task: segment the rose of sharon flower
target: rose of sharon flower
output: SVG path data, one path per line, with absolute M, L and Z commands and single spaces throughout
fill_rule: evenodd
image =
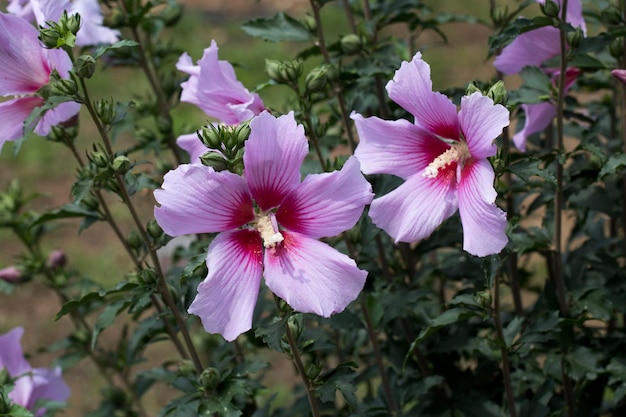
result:
M 302 125 L 297 125 L 292 113 L 276 118 L 264 111 L 251 121 L 251 134 L 245 145 L 243 177 L 227 171 L 216 172 L 212 168 L 196 164 L 182 165 L 165 175 L 162 189 L 153 193 L 160 207 L 155 208 L 155 217 L 165 232 L 173 236 L 198 233 L 219 233 L 209 247 L 207 256 L 208 276 L 198 287 L 198 293 L 188 311 L 200 317 L 207 332 L 222 334 L 229 342 L 250 328 L 262 276 L 270 290 L 283 299 L 295 310 L 327 317 L 342 310 L 357 297 L 364 285 L 367 272 L 360 270 L 352 259 L 317 239 L 336 235 L 354 226 L 366 205 L 372 201 L 371 185 L 361 176 L 359 162 L 351 157 L 340 171 L 311 175 L 301 181 L 300 167 L 309 149 Z
M 494 172 L 487 158 L 496 154 L 496 148 L 493 141 L 509 123 L 509 113 L 502 105 L 495 105 L 491 99 L 477 92 L 462 98 L 460 112 L 446 96 L 432 90 L 429 67 L 418 52 L 410 62 L 404 62 L 386 87 L 390 98 L 410 112 L 415 118 L 415 124 L 405 120 L 387 121 L 374 117 L 364 118 L 359 114 L 353 113 L 360 142 L 355 152 L 366 174 L 391 174 L 403 178 L 405 182 L 395 190 L 373 201 L 369 213 L 374 223 L 397 241 L 412 242 L 428 237 L 435 228 L 459 209 L 464 235 L 463 249 L 474 255 L 481 256 L 499 253 L 507 243 L 505 213 L 495 205 Z
M 62 78 L 68 78 L 72 64 L 66 53 L 61 50 L 49 50 L 42 47 L 38 38 L 38 31 L 22 18 L 16 16 L 0 13 L 0 66 L 2 70 L 0 77 L 0 95 L 17 97 L 0 103 L 0 125 L 2 129 L 0 136 L 0 150 L 4 142 L 15 140 L 22 136 L 24 122 L 35 108 L 44 105 L 44 99 L 37 95 L 37 91 L 48 83 L 53 70 L 57 71 Z M 48 134 L 53 126 L 69 119 L 78 113 L 80 109 L 80 104 L 73 102 L 65 102 L 46 112 L 36 125 L 34 131 L 39 135 L 44 136 Z
M 526 66 L 535 66 L 539 67 L 546 61 L 560 55 L 560 30 L 554 27 L 548 26 L 523 33 L 517 37 L 508 45 L 504 48 L 494 61 L 494 67 L 504 74 L 517 74 Z M 521 108 L 525 111 L 526 118 L 524 127 L 514 135 L 513 140 L 517 148 L 524 151 L 527 137 L 532 134 L 541 131 L 547 127 L 556 115 L 556 107 L 551 101 L 535 104 L 522 104 Z M 567 12 L 567 22 L 585 32 L 586 28 L 582 13 L 582 5 L 580 0 L 569 0 Z M 566 92 L 571 87 L 580 73 L 577 68 L 567 68 L 565 86 Z M 553 81 L 561 74 L 557 68 L 544 68 L 544 71 L 552 77 Z M 545 0 L 537 0 L 538 3 L 545 3 Z M 560 0 L 556 2 L 560 5 Z
M 81 17 L 81 27 L 76 36 L 76 46 L 83 46 L 114 43 L 119 40 L 120 32 L 103 25 L 103 15 L 98 0 L 75 0 L 71 2 L 68 0 L 10 0 L 7 10 L 12 13 L 24 18 L 30 21 L 35 20 L 38 26 L 45 26 L 45 21 L 58 21 L 62 15 L 63 11 L 67 11 L 69 15 L 78 13 Z
M 24 330 L 20 326 L 3 335 L 0 335 L 0 369 L 5 369 L 11 377 L 16 379 L 14 389 L 9 393 L 9 397 L 13 402 L 26 408 L 39 417 L 45 413 L 44 407 L 37 409 L 35 405 L 38 400 L 43 399 L 64 402 L 69 398 L 70 390 L 61 377 L 61 369 L 57 367 L 53 369 L 39 368 L 32 368 L 23 355 L 20 341 Z
M 181 101 L 191 103 L 203 110 L 207 116 L 217 119 L 223 124 L 234 125 L 246 121 L 260 114 L 265 108 L 259 94 L 249 92 L 237 78 L 233 67 L 228 61 L 218 60 L 218 48 L 216 43 L 213 39 L 209 48 L 205 49 L 202 58 L 198 61 L 198 65 L 194 65 L 190 56 L 186 52 L 182 55 L 177 63 L 177 69 L 190 75 L 189 79 L 181 85 L 182 87 Z M 208 151 L 207 147 L 199 140 L 196 133 L 179 136 L 176 143 L 189 153 L 192 162 L 200 163 L 199 157 Z

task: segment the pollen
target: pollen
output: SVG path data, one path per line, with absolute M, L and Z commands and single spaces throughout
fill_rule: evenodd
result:
M 265 248 L 273 248 L 279 243 L 283 241 L 284 239 L 283 235 L 278 231 L 277 225 L 272 215 L 263 215 L 258 217 L 256 223 L 256 229 L 261 235 L 263 242 Z
M 433 160 L 424 170 L 421 176 L 428 178 L 436 178 L 441 170 L 453 163 L 463 163 L 470 155 L 466 143 L 459 143 L 453 145 L 443 153 Z

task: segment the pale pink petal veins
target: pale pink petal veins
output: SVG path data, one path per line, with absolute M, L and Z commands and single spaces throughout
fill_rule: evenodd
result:
M 176 140 L 177 145 L 188 153 L 192 164 L 201 164 L 200 157 L 209 151 L 209 150 L 198 137 L 197 133 L 192 133 L 179 136 Z
M 0 336 L 0 369 L 6 369 L 10 376 L 16 377 L 30 371 L 31 367 L 24 357 L 21 345 L 21 340 L 24 330 L 22 327 L 17 327 L 6 333 Z
M 421 173 L 435 158 L 447 150 L 448 146 L 444 142 L 437 139 L 428 131 L 405 120 L 387 121 L 374 117 L 364 118 L 359 114 L 354 113 L 350 116 L 354 120 L 359 137 L 359 144 L 355 151 L 355 155 L 361 163 L 363 172 L 367 174 L 391 174 L 405 179 L 417 173 Z
M 276 118 L 267 112 L 263 112 L 250 122 L 251 134 L 245 145 L 244 162 L 244 174 L 249 185 L 251 194 L 261 210 L 265 211 L 279 205 L 285 197 L 300 184 L 301 175 L 300 168 L 305 157 L 308 153 L 308 145 L 303 126 L 296 123 L 293 112 Z
M 26 97 L 9 100 L 0 103 L 0 126 L 2 126 L 2 131 L 0 134 L 0 150 L 6 141 L 12 141 L 18 139 L 23 136 L 24 123 L 32 111 L 37 107 L 43 105 L 43 99 L 36 97 Z
M 501 105 L 495 105 L 493 101 L 479 92 L 476 92 L 470 95 L 462 97 L 461 102 L 461 109 L 458 116 L 462 132 L 466 140 L 471 155 L 475 158 L 484 158 L 496 155 L 497 148 L 494 141 L 501 133 L 503 128 L 509 125 L 509 113 L 507 109 Z
M 162 189 L 154 190 L 154 197 L 161 207 L 155 207 L 154 213 L 157 221 L 166 233 L 172 236 L 197 233 L 209 233 L 225 231 L 242 226 L 254 219 L 253 208 L 246 182 L 242 177 L 227 171 L 217 172 L 211 168 L 203 165 L 184 164 L 165 174 Z
M 420 173 L 410 178 L 396 189 L 372 202 L 369 213 L 372 220 L 375 224 L 386 232 L 397 242 L 413 242 L 428 237 L 442 222 L 453 214 L 457 208 L 456 181 L 456 168 L 451 168 L 442 173 L 436 178 L 425 178 Z
M 560 54 L 560 34 L 558 29 L 554 27 L 543 27 L 521 34 L 514 39 L 510 44 L 506 46 L 496 58 L 494 62 L 494 67 L 504 74 L 514 74 L 518 73 L 526 66 L 540 66 L 543 62 Z
M 513 136 L 513 140 L 517 148 L 524 151 L 526 143 L 527 137 L 534 133 L 540 132 L 550 125 L 551 122 L 556 115 L 556 107 L 550 102 L 543 102 L 545 103 L 531 104 L 522 104 L 521 107 L 525 113 L 525 122 L 524 127 Z
M 198 287 L 198 293 L 188 310 L 189 313 L 199 316 L 206 331 L 210 333 L 220 333 L 226 340 L 231 341 L 244 332 L 251 328 L 254 309 L 257 301 L 262 273 L 263 265 L 262 245 L 260 237 L 256 231 L 246 230 L 238 230 L 220 233 L 209 246 L 207 258 L 208 276 Z
M 499 253 L 506 245 L 508 241 L 505 231 L 507 223 L 506 214 L 495 203 L 497 194 L 493 187 L 494 172 L 488 160 L 483 159 L 467 162 L 462 171 L 458 189 L 458 202 L 464 237 L 463 249 L 469 253 L 478 256 L 485 256 Z
M 117 42 L 120 36 L 120 32 L 103 25 L 104 20 L 101 8 L 97 0 L 74 0 L 71 5 L 71 10 L 67 13 L 76 13 L 80 14 L 82 21 L 82 26 L 77 34 L 76 45 L 81 46 L 103 44 L 111 44 Z
M 353 227 L 360 217 L 365 206 L 371 202 L 373 197 L 371 186 L 361 174 L 359 162 L 356 158 L 350 157 L 341 170 L 327 173 L 308 175 L 298 188 L 287 196 L 276 213 L 276 217 L 280 225 L 290 230 L 315 238 L 335 236 Z
M 51 69 L 46 56 L 38 38 L 38 31 L 25 20 L 17 16 L 0 13 L 0 69 L 0 96 L 17 95 L 33 93 L 48 82 Z
M 349 303 L 356 299 L 364 286 L 367 275 L 366 271 L 360 270 L 352 259 L 324 243 L 297 233 L 283 231 L 284 241 L 274 250 L 266 250 L 264 258 L 265 271 L 264 275 L 267 286 L 271 291 L 284 300 L 297 311 L 305 313 L 314 313 L 324 317 L 343 311 Z
M 37 124 L 34 130 L 35 133 L 41 136 L 45 136 L 49 134 L 52 127 L 68 120 L 79 113 L 81 107 L 80 103 L 74 102 L 64 102 L 59 104 L 55 107 L 46 111 Z
M 410 62 L 404 61 L 396 72 L 393 79 L 389 81 L 386 87 L 390 98 L 407 110 L 415 117 L 415 124 L 419 125 L 437 135 L 448 139 L 458 139 L 459 130 L 456 107 L 449 98 L 438 92 L 432 92 L 432 82 L 430 76 L 430 66 L 421 59 L 421 53 L 417 52 Z

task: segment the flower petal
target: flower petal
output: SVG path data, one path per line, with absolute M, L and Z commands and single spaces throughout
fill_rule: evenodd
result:
M 298 188 L 285 199 L 276 213 L 276 217 L 280 225 L 290 230 L 315 238 L 334 236 L 353 227 L 361 215 L 365 206 L 371 202 L 373 197 L 371 186 L 361 174 L 359 162 L 356 158 L 350 157 L 341 170 L 330 173 L 308 175 Z
M 373 201 L 370 208 L 369 214 L 373 222 L 391 236 L 397 242 L 413 242 L 428 237 L 442 222 L 453 214 L 457 210 L 456 182 L 454 178 L 456 174 L 454 170 L 448 170 L 447 175 L 440 175 L 436 178 L 426 178 L 420 174 L 416 174 L 395 190 Z
M 293 308 L 297 311 L 305 313 L 313 313 L 326 317 L 338 312 L 343 311 L 350 302 L 357 298 L 365 283 L 367 272 L 360 270 L 352 259 L 324 243 L 297 233 L 289 232 L 283 232 L 284 240 L 279 247 L 265 251 L 265 270 L 264 274 L 267 285 L 275 294 L 283 299 Z
M 22 327 L 17 327 L 6 333 L 0 336 L 0 369 L 6 369 L 10 376 L 16 377 L 30 371 L 31 367 L 24 357 L 21 345 L 21 340 L 24 330 Z
M 384 173 L 398 176 L 405 179 L 417 173 L 421 173 L 435 158 L 445 152 L 448 147 L 443 141 L 437 139 L 428 131 L 405 120 L 387 121 L 375 117 L 363 118 L 360 114 L 354 113 L 350 116 L 354 120 L 359 137 L 359 144 L 355 151 L 355 155 L 361 163 L 363 172 L 367 174 L 375 174 Z
M 69 0 L 58 0 L 54 1 L 38 0 L 30 0 L 35 17 L 36 22 L 38 26 L 47 27 L 46 22 L 51 21 L 58 22 L 63 13 L 64 10 L 69 10 L 70 6 Z
M 432 91 L 432 82 L 430 76 L 430 66 L 421 59 L 421 53 L 417 52 L 411 62 L 403 62 L 395 74 L 393 80 L 389 81 L 386 87 L 390 98 L 407 110 L 415 117 L 415 124 L 419 125 L 437 135 L 449 139 L 459 139 L 459 129 L 456 106 L 443 94 Z
M 76 45 L 81 46 L 104 44 L 111 44 L 117 42 L 120 36 L 119 30 L 115 30 L 103 25 L 103 13 L 97 0 L 74 0 L 71 5 L 71 11 L 67 13 L 79 13 L 83 24 L 77 34 Z
M 568 3 L 566 15 L 566 21 L 571 24 L 575 28 L 579 26 L 586 35 L 586 25 L 583 18 L 583 9 L 581 0 L 569 0 Z M 561 0 L 552 0 L 555 1 L 561 8 Z M 537 0 L 537 2 L 541 4 L 545 4 L 545 0 Z
M 245 145 L 244 159 L 244 174 L 249 185 L 251 194 L 263 212 L 279 205 L 282 201 L 300 182 L 301 177 L 300 168 L 304 159 L 308 152 L 308 145 L 303 126 L 297 124 L 294 118 L 293 112 L 276 118 L 267 112 L 263 112 L 250 122 L 251 134 Z
M 37 107 L 43 105 L 43 100 L 38 97 L 27 97 L 9 100 L 0 103 L 0 126 L 4 127 L 0 138 L 0 151 L 5 142 L 18 139 L 23 136 L 24 123 L 32 111 Z
M 476 158 L 484 158 L 496 155 L 497 148 L 493 141 L 502 133 L 503 128 L 509 125 L 509 111 L 502 105 L 496 105 L 490 98 L 483 96 L 480 92 L 476 92 L 470 95 L 462 97 L 461 102 L 461 109 L 458 116 L 462 131 L 467 143 L 471 155 Z
M 200 157 L 209 151 L 209 150 L 198 137 L 197 133 L 192 133 L 179 136 L 176 141 L 177 145 L 188 153 L 190 157 L 190 162 L 193 164 L 201 164 Z
M 557 28 L 545 26 L 519 35 L 508 45 L 502 51 L 495 59 L 494 65 L 497 70 L 505 74 L 517 74 L 526 66 L 540 66 L 543 62 L 560 54 L 560 34 Z
M 30 22 L 34 20 L 35 18 L 30 0 L 9 0 L 7 7 L 8 12 L 26 20 Z
M 488 160 L 484 159 L 471 162 L 465 165 L 461 174 L 461 178 L 458 188 L 458 201 L 464 237 L 463 249 L 471 254 L 478 256 L 485 256 L 499 253 L 506 245 L 508 241 L 505 231 L 507 223 L 506 214 L 495 204 L 496 192 L 493 187 L 494 172 Z
M 525 123 L 523 128 L 513 136 L 513 140 L 517 148 L 524 151 L 527 138 L 532 134 L 543 130 L 548 127 L 556 115 L 556 107 L 550 102 L 543 102 L 545 103 L 533 104 L 522 104 L 521 107 L 525 113 Z
M 216 173 L 212 168 L 202 165 L 184 164 L 165 174 L 162 190 L 154 190 L 154 196 L 161 207 L 155 207 L 154 213 L 157 221 L 166 233 L 172 236 L 197 233 L 208 233 L 219 232 L 236 228 L 254 220 L 253 208 L 246 183 L 242 177 L 226 171 Z
M 0 95 L 17 95 L 33 93 L 48 82 L 51 70 L 42 46 L 38 39 L 38 31 L 25 20 L 17 16 L 0 13 L 0 65 L 2 72 L 0 79 Z
M 221 233 L 215 238 L 209 247 L 207 256 L 208 276 L 198 287 L 198 293 L 188 310 L 189 313 L 199 316 L 206 331 L 210 333 L 220 333 L 226 340 L 231 341 L 244 332 L 251 328 L 253 314 L 259 291 L 263 265 L 262 250 L 262 245 L 259 234 L 255 231 L 247 230 L 237 230 Z
M 16 396 L 11 398 L 33 412 L 38 417 L 45 413 L 45 409 L 36 407 L 37 401 L 41 399 L 64 402 L 70 397 L 70 388 L 62 379 L 60 366 L 53 369 L 39 368 L 32 369 L 32 375 L 23 377 L 18 380 L 15 387 L 15 392 Z M 8 395 L 11 396 L 13 392 Z
M 34 130 L 35 133 L 41 136 L 45 136 L 49 134 L 52 127 L 68 120 L 79 113 L 81 107 L 80 103 L 74 102 L 62 102 L 52 109 L 46 111 L 38 123 Z

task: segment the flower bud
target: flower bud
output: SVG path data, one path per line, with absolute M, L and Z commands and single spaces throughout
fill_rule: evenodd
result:
M 0 279 L 10 283 L 16 283 L 21 280 L 22 276 L 21 272 L 17 267 L 13 266 L 9 266 L 2 269 L 0 269 Z
M 80 55 L 76 60 L 74 67 L 74 72 L 81 78 L 91 78 L 95 72 L 96 66 L 96 60 L 90 55 Z
M 465 95 L 470 95 L 476 92 L 481 92 L 479 93 L 483 94 L 483 91 L 476 85 L 474 81 L 473 81 L 468 84 Z
M 217 152 L 210 151 L 199 157 L 203 165 L 213 168 L 217 172 L 223 171 L 227 169 L 227 163 L 224 158 L 221 154 Z
M 236 136 L 236 140 L 237 144 L 241 147 L 243 147 L 248 138 L 249 138 L 251 131 L 249 124 L 249 122 L 243 122 L 239 124 L 238 124 L 233 135 Z
M 116 107 L 111 101 L 105 100 L 100 100 L 95 102 L 95 110 L 98 117 L 104 125 L 111 125 L 115 120 L 117 113 Z
M 548 17 L 554 18 L 558 18 L 559 17 L 560 5 L 555 2 L 551 0 L 546 0 L 545 3 L 541 4 L 540 7 L 544 15 Z
M 503 8 L 498 6 L 491 10 L 491 17 L 493 22 L 496 27 L 499 27 L 503 25 L 506 21 L 507 16 L 508 12 L 508 5 Z
M 280 62 L 281 61 L 275 60 L 266 59 L 265 62 L 266 71 L 270 79 L 279 82 L 278 80 L 280 76 L 279 72 Z
M 105 152 L 101 151 L 95 151 L 90 155 L 90 160 L 99 168 L 104 168 L 108 167 L 109 163 L 109 158 L 107 154 Z
M 303 68 L 301 60 L 286 61 L 266 60 L 266 70 L 270 78 L 278 83 L 287 84 L 296 82 L 302 73 Z
M 139 273 L 139 280 L 145 284 L 152 284 L 157 283 L 158 279 L 156 271 L 152 268 L 145 268 L 147 269 L 142 269 Z
M 291 331 L 294 338 L 296 340 L 298 339 L 302 331 L 301 324 L 296 315 L 293 315 L 288 318 L 287 322 L 287 326 L 288 326 L 290 331 Z
M 40 27 L 40 33 L 38 38 L 46 48 L 51 49 L 58 47 L 61 38 L 61 34 L 57 28 Z
M 57 269 L 65 267 L 67 263 L 67 259 L 66 255 L 63 251 L 59 250 L 53 250 L 48 256 L 46 263 L 48 267 L 53 269 Z
M 133 230 L 134 231 L 131 231 L 127 239 L 127 242 L 130 247 L 136 250 L 140 248 L 141 247 L 143 243 L 141 237 L 137 231 Z
M 148 233 L 152 238 L 156 239 L 160 238 L 163 234 L 163 230 L 159 225 L 155 219 L 153 219 L 148 222 L 146 229 Z
M 613 39 L 609 45 L 609 51 L 612 56 L 616 58 L 618 58 L 622 56 L 624 52 L 624 41 L 622 37 L 618 37 L 614 39 Z
M 318 377 L 322 369 L 320 365 L 316 363 L 311 362 L 305 365 L 305 373 L 308 378 L 313 381 Z
M 199 379 L 199 381 L 204 390 L 208 392 L 215 390 L 221 382 L 221 374 L 219 370 L 213 367 L 209 367 L 203 371 Z
M 179 21 L 181 17 L 183 12 L 183 8 L 180 4 L 176 3 L 169 3 L 161 12 L 159 16 L 164 23 L 166 27 L 170 27 L 175 25 Z
M 620 11 L 617 7 L 611 5 L 604 8 L 601 12 L 601 18 L 603 23 L 608 26 L 614 26 L 619 25 L 622 21 L 622 17 Z
M 507 93 L 506 89 L 502 80 L 500 80 L 490 87 L 487 92 L 487 96 L 492 99 L 495 104 L 506 105 L 507 101 Z
M 105 180 L 104 187 L 107 190 L 116 193 L 116 194 L 120 192 L 120 187 L 116 180 L 110 177 Z
M 584 37 L 584 34 L 582 30 L 578 27 L 573 32 L 569 32 L 567 35 L 567 41 L 571 48 L 577 48 L 580 44 Z
M 81 200 L 80 204 L 85 208 L 91 211 L 97 211 L 99 206 L 99 202 L 97 198 L 95 196 L 91 195 L 87 195 Z
M 12 379 L 8 372 L 9 371 L 4 368 L 1 368 L 0 371 L 0 386 L 2 386 L 10 383 Z
M 132 163 L 130 159 L 126 156 L 125 155 L 116 156 L 112 163 L 112 167 L 115 173 L 123 175 L 132 167 Z
M 70 79 L 61 79 L 50 84 L 50 93 L 54 95 L 62 95 L 73 96 L 78 92 L 78 87 L 74 80 Z
M 315 68 L 306 76 L 305 81 L 305 86 L 309 92 L 318 92 L 323 91 L 326 86 L 328 81 L 327 75 L 327 69 L 328 65 L 322 65 L 322 66 Z
M 341 38 L 340 42 L 341 50 L 347 54 L 356 54 L 362 49 L 363 43 L 361 39 L 358 35 L 354 34 L 347 34 Z
M 82 20 L 80 15 L 76 13 L 68 16 L 67 12 L 65 10 L 59 21 L 60 26 L 64 28 L 68 31 L 75 35 L 77 34 L 82 24 Z
M 301 22 L 310 33 L 315 34 L 317 33 L 317 23 L 314 17 L 309 14 L 307 14 L 302 18 Z
M 492 295 L 490 290 L 485 290 L 477 292 L 474 296 L 474 298 L 478 304 L 482 307 L 486 309 L 490 309 L 492 304 Z

